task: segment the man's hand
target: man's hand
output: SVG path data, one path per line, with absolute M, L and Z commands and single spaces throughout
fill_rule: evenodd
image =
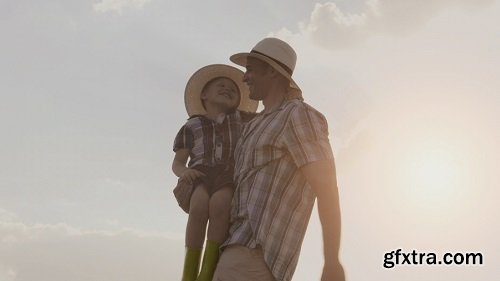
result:
M 188 168 L 182 174 L 180 178 L 189 182 L 189 183 L 193 183 L 193 181 L 200 177 L 205 176 L 205 174 L 199 171 L 194 169 Z
M 343 268 L 339 261 L 337 261 L 331 264 L 327 264 L 325 263 L 322 274 L 321 281 L 345 281 L 345 276 Z

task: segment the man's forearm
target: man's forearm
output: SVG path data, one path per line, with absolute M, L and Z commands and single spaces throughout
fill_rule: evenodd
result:
M 318 196 L 318 211 L 320 220 L 322 227 L 325 261 L 326 263 L 337 262 L 339 253 L 341 229 L 341 218 L 340 211 L 338 190 L 336 186 L 331 187 L 325 187 L 321 195 Z
M 324 256 L 325 262 L 322 275 L 322 281 L 345 281 L 345 276 L 343 268 L 339 260 L 340 237 L 341 229 L 341 219 L 339 199 L 336 177 L 335 165 L 333 160 L 324 160 L 310 163 L 300 168 L 317 197 L 318 211 L 322 228 L 324 247 Z

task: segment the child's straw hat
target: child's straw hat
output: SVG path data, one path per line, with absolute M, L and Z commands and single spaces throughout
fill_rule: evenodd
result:
M 242 111 L 253 112 L 257 111 L 258 101 L 250 100 L 248 86 L 243 81 L 243 72 L 235 67 L 221 64 L 213 64 L 201 68 L 193 74 L 187 83 L 184 96 L 185 98 L 185 106 L 189 116 L 206 114 L 206 111 L 203 106 L 200 97 L 202 90 L 207 82 L 219 77 L 225 77 L 230 79 L 235 82 L 235 83 L 239 89 L 240 95 L 240 102 L 238 109 Z

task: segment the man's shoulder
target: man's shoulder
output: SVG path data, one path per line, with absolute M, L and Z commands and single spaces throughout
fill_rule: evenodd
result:
M 302 100 L 296 99 L 287 102 L 285 109 L 290 112 L 291 112 L 291 116 L 296 115 L 301 115 L 305 113 L 316 115 L 320 117 L 324 118 L 324 115 L 314 107 L 307 103 Z

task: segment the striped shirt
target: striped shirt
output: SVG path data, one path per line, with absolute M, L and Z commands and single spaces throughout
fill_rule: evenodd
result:
M 225 116 L 222 122 L 217 122 L 202 115 L 196 115 L 191 117 L 179 131 L 174 141 L 174 153 L 180 149 L 186 148 L 190 150 L 188 167 L 200 165 L 210 166 L 211 167 L 220 164 L 234 165 L 234 152 L 235 146 L 240 136 L 243 124 L 253 117 L 256 114 L 239 111 L 238 110 L 233 113 Z
M 313 191 L 308 185 L 304 176 L 299 172 L 299 168 L 307 163 L 334 158 L 328 138 L 328 125 L 323 115 L 302 101 L 298 100 L 286 101 L 273 111 L 259 114 L 244 127 L 242 135 L 236 147 L 235 156 L 235 178 L 236 188 L 232 202 L 230 235 L 222 246 L 237 244 L 251 248 L 262 247 L 265 261 L 276 279 L 280 281 L 290 281 L 297 265 L 301 246 L 316 197 Z

